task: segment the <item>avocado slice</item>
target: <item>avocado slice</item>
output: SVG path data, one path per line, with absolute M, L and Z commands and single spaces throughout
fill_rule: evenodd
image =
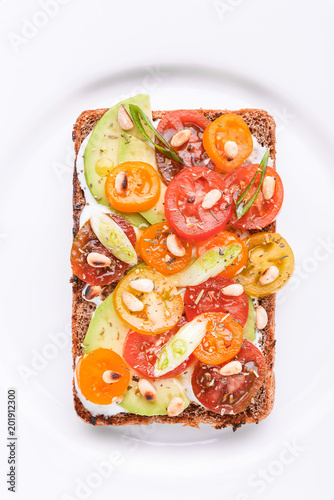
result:
M 104 302 L 99 305 L 95 312 L 91 321 L 83 343 L 83 350 L 84 354 L 99 348 L 107 348 L 111 349 L 121 356 L 123 356 L 123 347 L 126 336 L 130 330 L 120 319 L 116 314 L 113 302 L 113 294 L 110 294 Z M 147 401 L 140 393 L 138 387 L 136 372 L 130 368 L 130 374 L 131 380 L 129 388 L 123 395 L 123 400 L 120 406 L 130 412 L 140 415 L 152 416 L 153 415 L 166 415 L 168 405 L 173 397 L 181 397 L 185 402 L 186 408 L 190 403 L 180 383 L 174 378 L 151 381 L 157 392 L 157 397 L 155 401 L 151 402 Z
M 131 389 L 126 391 L 123 395 L 123 400 L 120 404 L 120 406 L 132 413 L 139 415 L 151 416 L 156 415 L 166 415 L 168 406 L 173 397 L 181 397 L 185 403 L 186 408 L 190 402 L 181 385 L 176 378 L 171 378 L 169 379 L 150 380 L 150 381 L 157 391 L 157 397 L 155 401 L 147 401 L 140 393 L 138 387 L 138 383 L 132 379 L 130 382 Z
M 99 160 L 104 160 L 104 167 L 109 166 L 111 168 L 118 165 L 118 161 L 120 142 L 121 138 L 126 136 L 126 132 L 121 129 L 118 122 L 118 111 L 121 103 L 128 109 L 128 103 L 137 104 L 149 116 L 151 116 L 150 101 L 149 96 L 144 94 L 129 98 L 119 103 L 108 110 L 96 124 L 90 137 L 84 153 L 84 167 L 86 182 L 92 194 L 98 203 L 107 206 L 114 212 L 122 216 L 131 223 L 137 227 L 148 226 L 147 222 L 140 214 L 124 213 L 115 210 L 111 208 L 105 194 L 105 182 L 108 171 L 102 177 L 96 170 L 96 165 Z M 131 131 L 131 135 L 138 138 L 143 137 L 135 125 Z
M 243 338 L 249 340 L 250 342 L 254 342 L 256 337 L 255 318 L 255 310 L 253 302 L 251 298 L 247 295 L 249 306 L 249 310 L 247 320 L 243 330 Z
M 121 136 L 119 151 L 119 164 L 128 161 L 142 161 L 150 164 L 157 170 L 155 154 L 154 148 L 147 142 L 131 135 L 132 131 L 130 129 L 129 134 Z M 164 206 L 165 193 L 167 188 L 160 178 L 160 196 L 155 206 L 145 212 L 141 212 L 141 214 L 150 224 L 154 224 L 166 221 Z

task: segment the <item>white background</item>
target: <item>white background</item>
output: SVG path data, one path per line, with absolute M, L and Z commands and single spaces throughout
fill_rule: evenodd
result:
M 332 346 L 333 336 L 332 313 L 333 293 L 329 283 L 333 276 L 333 219 L 332 215 L 333 167 L 333 2 L 304 0 L 205 0 L 133 1 L 50 0 L 48 9 L 36 0 L 0 0 L 1 98 L 1 157 L 0 243 L 1 259 L 0 314 L 2 348 L 0 354 L 0 497 L 7 499 L 15 494 L 7 492 L 6 393 L 10 386 L 18 389 L 17 499 L 150 498 L 209 497 L 237 500 L 332 497 L 333 401 Z M 71 359 L 68 322 L 70 317 L 69 252 L 71 241 L 71 127 L 81 110 L 108 106 L 137 89 L 151 92 L 153 107 L 263 107 L 275 115 L 278 127 L 278 168 L 285 182 L 286 200 L 278 226 L 295 250 L 297 269 L 295 281 L 280 298 L 277 319 L 277 397 L 274 413 L 258 426 L 248 426 L 236 432 L 154 425 L 147 429 L 100 429 L 83 424 L 74 413 L 71 392 Z

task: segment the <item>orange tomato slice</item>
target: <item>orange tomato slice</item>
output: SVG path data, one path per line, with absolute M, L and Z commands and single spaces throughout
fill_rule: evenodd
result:
M 173 328 L 178 322 L 182 315 L 184 306 L 182 298 L 177 293 L 177 288 L 164 276 L 153 268 L 148 267 L 138 268 L 127 275 L 118 283 L 113 295 L 113 299 L 116 312 L 120 319 L 137 332 L 145 334 L 156 334 L 163 333 Z M 124 292 L 132 294 L 135 298 L 142 302 L 143 306 L 140 311 L 131 311 L 124 302 Z M 143 292 L 136 290 L 136 280 L 149 280 L 153 282 L 153 289 L 149 292 Z
M 79 389 L 85 398 L 94 404 L 103 405 L 107 405 L 112 403 L 122 395 L 128 386 L 130 381 L 130 371 L 124 360 L 116 353 L 112 349 L 99 348 L 84 355 L 80 358 L 76 366 L 76 375 Z
M 248 257 L 248 250 L 246 244 L 234 234 L 227 231 L 222 231 L 216 235 L 212 238 L 208 240 L 197 244 L 197 256 L 199 257 L 209 250 L 215 247 L 221 248 L 226 247 L 230 245 L 238 245 L 241 247 L 241 251 L 237 259 L 233 263 L 226 267 L 224 271 L 218 275 L 220 276 L 229 278 L 234 276 L 246 265 Z
M 188 242 L 180 241 L 185 251 L 184 256 L 177 257 L 170 252 L 167 247 L 167 238 L 172 232 L 168 224 L 163 222 L 161 223 L 155 224 L 144 230 L 140 238 L 138 245 L 138 249 L 141 256 L 148 265 L 165 275 L 169 275 L 180 271 L 188 265 L 192 256 L 192 245 Z
M 160 181 L 158 173 L 150 164 L 139 161 L 129 161 L 120 164 L 111 171 L 106 180 L 105 187 L 106 196 L 111 206 L 116 209 L 125 212 L 137 212 L 149 210 L 157 203 L 160 195 Z
M 194 355 L 202 362 L 209 365 L 214 365 L 223 363 L 231 359 L 238 354 L 241 348 L 243 337 L 243 329 L 239 323 L 232 318 L 229 314 L 221 313 L 209 313 L 211 312 L 203 314 L 197 317 L 208 321 L 207 326 L 207 332 L 201 343 L 196 348 L 194 351 Z
M 227 173 L 229 173 L 244 162 L 246 158 L 250 155 L 253 149 L 253 142 L 251 133 L 246 123 L 240 116 L 233 114 L 225 114 L 213 121 L 205 130 L 203 134 L 203 145 L 208 155 L 215 165 L 217 170 Z M 232 141 L 236 143 L 238 147 L 238 151 L 236 155 L 233 159 L 229 159 L 225 152 L 224 147 L 227 141 Z

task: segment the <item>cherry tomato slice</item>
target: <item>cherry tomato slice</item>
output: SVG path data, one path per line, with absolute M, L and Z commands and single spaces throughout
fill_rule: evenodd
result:
M 186 110 L 170 111 L 161 119 L 158 125 L 157 130 L 162 137 L 169 143 L 171 139 L 177 132 L 188 128 L 191 132 L 190 138 L 186 143 L 180 147 L 175 149 L 184 162 L 184 166 L 166 158 L 161 152 L 156 151 L 156 157 L 159 171 L 167 185 L 183 168 L 192 166 L 201 165 L 213 169 L 214 165 L 211 161 L 204 149 L 202 141 L 203 132 L 209 126 L 210 122 L 204 115 L 196 111 Z M 156 142 L 162 145 L 158 139 Z
M 243 336 L 243 327 L 229 315 L 219 312 L 209 312 L 201 315 L 200 317 L 204 320 L 208 320 L 207 327 L 207 332 L 201 343 L 196 348 L 194 351 L 194 355 L 202 362 L 210 365 L 214 365 L 222 363 L 231 359 L 238 353 L 241 347 Z
M 268 201 L 264 198 L 262 189 L 261 188 L 253 204 L 243 217 L 237 220 L 235 212 L 235 204 L 242 193 L 249 184 L 257 171 L 258 165 L 249 165 L 239 167 L 231 174 L 225 178 L 225 185 L 229 190 L 233 204 L 233 208 L 231 222 L 234 226 L 245 229 L 261 229 L 268 225 L 277 217 L 283 202 L 284 194 L 283 185 L 281 179 L 275 170 L 268 166 L 265 177 L 273 177 L 275 180 L 275 190 L 273 196 Z M 260 171 L 253 185 L 245 197 L 244 204 L 250 199 L 258 187 L 260 180 Z
M 199 402 L 208 409 L 214 412 L 222 415 L 227 414 L 236 414 L 245 410 L 256 395 L 263 384 L 266 372 L 266 364 L 261 351 L 250 342 L 244 339 L 240 351 L 234 360 L 240 362 L 242 366 L 242 371 L 234 375 L 224 376 L 220 374 L 219 369 L 225 365 L 215 366 L 208 366 L 199 362 L 195 367 L 192 378 L 192 387 L 195 395 Z
M 228 173 L 234 170 L 237 166 L 241 165 L 244 161 L 251 153 L 253 149 L 253 140 L 249 129 L 245 121 L 239 116 L 235 114 L 226 114 L 219 117 L 208 126 L 204 132 L 203 137 L 203 144 L 206 151 L 218 170 Z M 233 159 L 227 157 L 224 147 L 227 141 L 232 141 L 238 145 L 238 151 L 236 155 Z
M 149 334 L 157 334 L 165 332 L 169 330 L 175 326 L 181 318 L 183 311 L 183 300 L 177 293 L 176 287 L 164 276 L 150 267 L 139 268 L 125 276 L 118 284 L 114 292 L 113 297 L 116 313 L 129 327 L 140 333 Z M 145 305 L 141 311 L 133 312 L 128 309 L 124 302 L 123 292 L 131 293 Z M 131 287 L 131 282 L 139 279 L 147 279 L 152 281 L 154 286 L 152 292 L 145 293 L 138 291 Z
M 216 173 L 204 167 L 191 167 L 180 172 L 169 185 L 166 191 L 165 198 L 165 208 L 167 221 L 174 232 L 182 239 L 186 241 L 195 242 L 206 240 L 213 236 L 223 229 L 229 220 L 232 214 L 232 205 L 224 193 L 225 185 L 223 179 Z M 221 194 L 220 198 L 210 209 L 201 207 L 205 196 L 211 190 L 219 190 Z
M 246 324 L 248 313 L 249 305 L 246 293 L 243 292 L 240 296 L 236 297 L 223 295 L 222 290 L 225 287 L 236 283 L 228 278 L 216 277 L 208 280 L 201 285 L 188 287 L 184 297 L 185 312 L 188 320 L 190 321 L 200 314 L 208 312 L 221 312 L 225 314 L 229 313 L 242 327 Z
M 185 255 L 181 257 L 177 257 L 170 252 L 167 247 L 167 238 L 172 232 L 167 223 L 159 223 L 151 226 L 144 231 L 141 236 L 138 245 L 139 252 L 145 262 L 158 271 L 165 275 L 169 275 L 180 271 L 188 265 L 192 256 L 192 247 L 190 243 L 180 241 L 185 251 Z
M 139 373 L 149 378 L 156 378 L 154 375 L 154 368 L 158 355 L 170 338 L 176 334 L 181 327 L 188 323 L 185 318 L 181 316 L 181 319 L 173 329 L 165 333 L 157 335 L 145 335 L 135 332 L 131 332 L 127 335 L 124 346 L 124 358 L 131 367 Z M 184 372 L 193 360 L 193 356 L 192 355 L 175 369 L 158 378 L 169 378 L 174 377 Z
M 150 164 L 139 161 L 128 161 L 120 164 L 110 172 L 106 180 L 105 187 L 106 196 L 111 206 L 116 209 L 125 212 L 137 212 L 149 210 L 157 203 L 160 195 L 160 181 L 158 173 Z
M 223 231 L 215 235 L 209 240 L 201 242 L 197 244 L 197 256 L 199 257 L 209 250 L 215 247 L 223 248 L 232 245 L 237 245 L 241 247 L 241 252 L 236 260 L 231 264 L 225 268 L 225 270 L 218 276 L 227 277 L 232 277 L 238 273 L 245 265 L 247 261 L 248 255 L 248 251 L 246 246 L 244 242 L 234 234 L 227 231 Z
M 253 297 L 263 297 L 276 292 L 283 287 L 290 278 L 293 272 L 294 266 L 294 256 L 291 248 L 283 237 L 277 233 L 255 233 L 244 241 L 248 249 L 248 259 L 246 267 L 235 277 L 235 281 L 241 284 L 249 295 Z M 273 282 L 263 285 L 259 284 L 259 279 L 264 272 L 271 266 L 277 267 L 279 271 L 279 275 Z
M 129 265 L 113 256 L 99 241 L 92 229 L 88 220 L 80 229 L 74 240 L 71 251 L 71 264 L 73 273 L 83 281 L 91 285 L 97 285 L 104 286 L 119 280 L 129 267 Z M 131 224 L 121 217 L 115 214 L 108 214 L 110 218 L 116 222 L 127 235 L 132 245 L 135 246 L 136 242 L 136 237 L 135 232 Z M 109 267 L 97 268 L 90 266 L 87 261 L 87 255 L 92 252 L 103 254 L 111 259 L 111 264 Z
M 110 404 L 123 394 L 130 382 L 130 371 L 128 367 L 121 357 L 111 349 L 103 348 L 99 348 L 84 355 L 79 359 L 76 368 L 76 375 L 79 389 L 84 397 L 92 403 L 100 405 L 106 405 Z M 105 381 L 113 379 L 117 380 L 112 382 Z

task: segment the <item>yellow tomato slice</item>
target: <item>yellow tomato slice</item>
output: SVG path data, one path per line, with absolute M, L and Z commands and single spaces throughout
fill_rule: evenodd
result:
M 157 334 L 165 332 L 173 328 L 182 316 L 184 306 L 182 298 L 177 293 L 177 288 L 164 276 L 150 267 L 144 267 L 131 272 L 118 283 L 113 296 L 116 313 L 129 327 L 140 333 L 147 334 Z M 126 305 L 124 301 L 125 297 L 124 293 L 130 293 L 144 305 L 141 311 L 131 311 Z M 149 280 L 153 282 L 153 290 L 149 292 L 142 292 L 135 289 L 132 285 L 136 286 L 136 281 L 144 279 Z
M 106 196 L 111 206 L 116 209 L 125 212 L 139 212 L 151 209 L 158 201 L 160 194 L 160 181 L 158 173 L 150 164 L 139 161 L 128 161 L 120 164 L 111 171 L 106 180 L 105 187 Z
M 208 155 L 215 165 L 217 170 L 228 173 L 232 171 L 238 166 L 242 164 L 251 153 L 253 149 L 253 142 L 251 133 L 245 121 L 239 116 L 235 114 L 225 114 L 213 121 L 205 130 L 203 134 L 203 145 Z M 225 145 L 229 140 L 237 144 L 237 155 L 232 159 L 227 156 L 225 149 Z
M 76 368 L 76 375 L 79 388 L 84 397 L 91 402 L 95 404 L 104 405 L 110 404 L 123 394 L 129 384 L 130 378 L 130 372 L 129 368 L 125 362 L 117 353 L 110 349 L 104 348 L 99 348 L 84 355 L 79 359 Z
M 275 293 L 285 285 L 292 275 L 294 267 L 294 256 L 292 250 L 284 238 L 279 233 L 257 233 L 244 240 L 248 250 L 248 259 L 245 268 L 235 277 L 235 281 L 239 283 L 243 286 L 246 293 L 253 297 L 263 297 Z M 276 267 L 279 272 L 278 277 L 270 283 L 262 285 L 259 281 L 262 275 L 271 267 Z
M 241 247 L 241 251 L 238 257 L 232 264 L 228 265 L 225 269 L 219 276 L 226 277 L 230 278 L 234 276 L 243 268 L 247 261 L 248 255 L 248 251 L 246 246 L 244 242 L 235 235 L 227 231 L 222 231 L 209 240 L 203 242 L 197 243 L 197 253 L 198 257 L 199 257 L 209 250 L 216 247 L 221 248 L 226 247 L 230 245 L 238 245 Z
M 177 257 L 168 250 L 167 245 L 167 237 L 173 233 L 167 223 L 162 222 L 162 223 L 155 224 L 144 230 L 139 240 L 138 247 L 140 254 L 145 262 L 149 265 L 165 275 L 173 274 L 182 270 L 189 264 L 192 256 L 192 246 L 189 242 L 179 241 L 184 250 L 184 255 Z

